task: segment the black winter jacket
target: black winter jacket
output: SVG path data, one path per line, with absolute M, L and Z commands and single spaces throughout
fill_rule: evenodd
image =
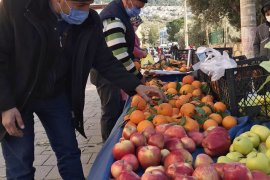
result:
M 50 45 L 47 42 L 46 36 L 48 36 L 43 29 L 44 25 L 44 19 L 48 16 L 49 0 L 2 0 L 0 7 L 0 112 L 16 107 L 22 112 L 31 97 L 40 77 L 40 71 L 45 64 L 46 53 Z M 141 82 L 132 74 L 128 73 L 121 63 L 117 61 L 107 46 L 103 35 L 101 22 L 98 14 L 91 9 L 88 18 L 82 25 L 73 25 L 71 28 L 72 33 L 76 33 L 78 37 L 73 49 L 69 49 L 72 51 L 72 70 L 70 79 L 68 80 L 70 85 L 68 88 L 71 93 L 70 99 L 72 103 L 73 118 L 76 128 L 81 134 L 85 136 L 83 125 L 83 116 L 85 89 L 90 69 L 95 68 L 107 79 L 121 88 L 131 95 L 134 94 L 134 90 Z

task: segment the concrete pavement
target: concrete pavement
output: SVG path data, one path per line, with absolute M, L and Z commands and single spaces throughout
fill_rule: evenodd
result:
M 96 157 L 102 146 L 102 141 L 99 122 L 101 113 L 100 110 L 100 101 L 97 93 L 95 87 L 89 83 L 86 88 L 86 95 L 84 116 L 85 118 L 85 127 L 87 139 L 78 134 L 77 133 L 77 138 L 82 154 L 81 159 L 85 176 L 87 176 Z M 36 169 L 35 179 L 41 179 L 52 180 L 61 179 L 61 178 L 58 172 L 56 158 L 49 144 L 49 142 L 44 129 L 37 117 L 35 117 L 35 158 L 34 165 Z M 5 165 L 4 160 L 2 156 L 2 151 L 0 147 L 0 180 L 6 179 L 5 170 Z

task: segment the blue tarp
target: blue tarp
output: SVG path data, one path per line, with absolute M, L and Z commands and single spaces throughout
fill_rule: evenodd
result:
M 130 105 L 130 99 L 129 99 L 121 116 L 118 120 L 110 136 L 97 156 L 95 161 L 92 167 L 88 177 L 88 180 L 109 180 L 110 178 L 110 168 L 112 164 L 114 161 L 114 159 L 112 155 L 112 150 L 113 146 L 117 143 L 122 135 L 122 128 L 120 128 L 121 123 L 122 125 L 123 119 Z M 270 122 L 264 121 L 250 121 L 248 117 L 240 117 L 242 118 L 238 118 L 238 125 L 231 129 L 229 132 L 231 139 L 233 139 L 242 133 L 248 131 L 255 124 L 262 124 L 268 126 L 270 129 Z M 195 160 L 195 158 L 198 154 L 203 153 L 204 153 L 203 148 L 197 148 L 195 152 L 191 153 Z M 137 173 L 140 175 L 144 172 L 140 169 Z M 216 159 L 215 157 L 214 160 Z

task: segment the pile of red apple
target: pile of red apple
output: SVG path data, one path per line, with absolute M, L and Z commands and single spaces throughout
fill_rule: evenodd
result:
M 123 136 L 117 144 L 113 147 L 112 154 L 116 161 L 111 165 L 111 174 L 114 179 L 119 180 L 134 180 L 138 179 L 145 180 L 160 180 L 175 179 L 179 180 L 184 179 L 201 179 L 206 180 L 231 179 L 232 174 L 239 173 L 234 171 L 243 169 L 249 174 L 251 174 L 249 170 L 244 166 L 238 163 L 228 164 L 214 164 L 214 162 L 210 156 L 214 157 L 216 156 L 225 155 L 229 150 L 231 143 L 229 135 L 227 130 L 221 127 L 217 127 L 208 130 L 203 133 L 196 131 L 189 132 L 187 133 L 183 127 L 179 125 L 169 124 L 163 124 L 153 128 L 147 128 L 141 133 L 137 132 L 136 128 L 131 125 L 126 125 L 123 130 Z M 195 152 L 196 146 L 202 146 L 206 154 L 199 154 L 194 161 L 191 153 Z M 141 170 L 145 171 L 140 178 L 136 173 Z M 226 175 L 229 170 L 230 175 Z

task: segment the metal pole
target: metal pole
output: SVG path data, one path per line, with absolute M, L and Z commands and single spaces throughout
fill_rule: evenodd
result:
M 187 0 L 185 0 L 184 5 L 185 19 L 184 17 L 185 27 L 185 45 L 187 49 L 189 45 L 189 41 L 188 43 L 189 40 L 188 33 L 188 24 L 187 20 L 188 22 L 187 9 Z
M 248 56 L 246 57 L 250 58 L 254 57 L 254 52 L 253 45 L 254 39 L 256 32 L 256 1 L 254 0 L 240 0 L 241 21 L 241 30 L 242 50 L 242 54 Z

